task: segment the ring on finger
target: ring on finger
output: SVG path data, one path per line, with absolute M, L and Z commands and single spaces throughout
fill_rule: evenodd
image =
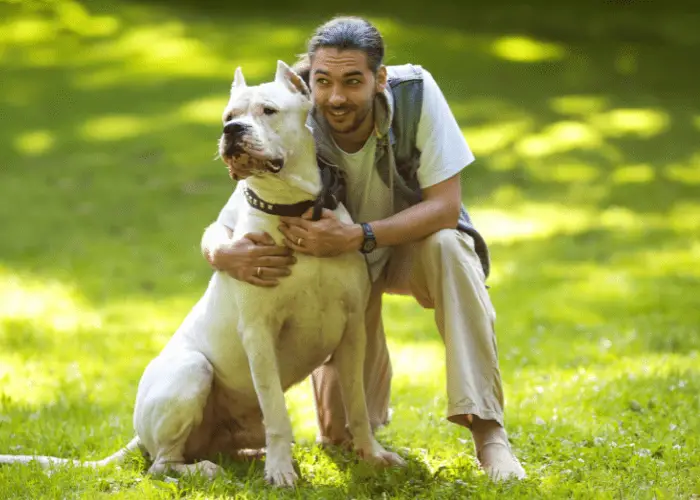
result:
M 300 236 L 297 240 L 297 246 L 302 246 L 303 240 Z
M 262 270 L 261 267 L 257 267 L 256 269 L 255 276 L 259 278 L 261 277 Z

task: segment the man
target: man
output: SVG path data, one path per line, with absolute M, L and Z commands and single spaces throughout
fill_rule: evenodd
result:
M 321 25 L 309 42 L 307 57 L 296 66 L 310 85 L 314 106 L 307 123 L 314 131 L 320 162 L 339 169 L 346 183 L 346 205 L 357 225 L 341 224 L 328 210 L 315 222 L 309 212 L 300 218 L 280 217 L 287 250 L 273 246 L 266 234 L 253 234 L 227 254 L 211 254 L 205 233 L 201 247 L 211 265 L 239 279 L 262 286 L 272 286 L 289 273 L 294 260 L 289 250 L 323 257 L 358 251 L 365 253 L 373 286 L 367 310 L 367 343 L 365 381 L 370 416 L 374 429 L 388 422 L 391 367 L 381 317 L 381 302 L 383 292 L 411 293 L 423 307 L 434 308 L 437 327 L 446 345 L 448 420 L 471 429 L 480 466 L 494 479 L 525 478 L 525 472 L 512 453 L 503 426 L 503 400 L 494 329 L 495 313 L 484 283 L 490 266 L 486 245 L 462 208 L 459 174 L 474 158 L 440 89 L 428 72 L 416 66 L 384 67 L 384 43 L 378 30 L 364 18 L 340 17 Z M 348 439 L 345 418 L 336 375 L 330 366 L 321 366 L 312 376 L 322 442 L 338 444 Z M 233 196 L 217 220 L 229 229 L 234 227 L 237 199 Z M 242 162 L 234 174 L 246 176 L 246 165 Z

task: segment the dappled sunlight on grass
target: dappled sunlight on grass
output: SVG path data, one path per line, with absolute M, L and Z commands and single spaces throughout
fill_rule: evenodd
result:
M 165 300 L 157 301 L 144 301 L 133 299 L 114 300 L 96 307 L 91 305 L 74 283 L 69 285 L 55 280 L 51 281 L 25 274 L 17 274 L 0 268 L 0 321 L 5 323 L 22 322 L 31 323 L 36 328 L 50 331 L 51 335 L 70 336 L 73 332 L 86 329 L 111 332 L 126 330 L 135 333 L 150 332 L 159 342 L 169 338 L 194 303 L 192 296 L 188 294 L 174 295 Z
M 7 400 L 23 406 L 54 404 L 74 392 L 89 394 L 88 398 L 122 406 L 130 407 L 138 378 L 148 362 L 169 339 L 193 303 L 190 296 L 174 297 L 158 302 L 129 299 L 113 301 L 95 308 L 79 292 L 76 286 L 1 269 L 0 275 L 0 379 L 2 388 L 0 392 Z
M 49 282 L 32 276 L 15 274 L 4 270 L 0 275 L 0 393 L 6 405 L 10 403 L 24 407 L 36 408 L 41 406 L 58 404 L 75 394 L 82 394 L 90 400 L 130 408 L 138 379 L 146 364 L 160 349 L 175 330 L 187 310 L 184 306 L 184 300 L 175 298 L 157 303 L 132 300 L 116 301 L 100 308 L 92 307 L 74 287 L 55 281 Z M 175 314 L 178 310 L 182 311 L 182 317 Z
M 96 141 L 115 141 L 139 136 L 150 128 L 147 120 L 139 116 L 131 115 L 105 115 L 86 121 L 82 126 L 80 132 L 83 137 L 87 140 Z
M 178 119 L 186 122 L 208 124 L 216 123 L 216 120 L 221 118 L 225 107 L 228 101 L 228 95 L 222 93 L 218 95 L 194 100 L 183 104 L 178 110 L 176 115 Z
M 659 134 L 669 127 L 670 119 L 667 113 L 658 109 L 613 109 L 607 112 L 595 114 L 591 116 L 591 123 L 599 128 L 601 132 L 610 137 L 619 137 L 627 135 L 635 136 L 643 139 Z
M 0 25 L 0 47 L 5 49 L 5 62 L 27 68 L 38 67 L 73 67 L 77 70 L 71 79 L 78 89 L 94 90 L 120 86 L 128 82 L 163 82 L 176 78 L 232 78 L 234 63 L 244 66 L 248 81 L 255 81 L 270 73 L 276 52 L 298 49 L 304 30 L 298 27 L 259 21 L 245 24 L 237 22 L 233 27 L 236 43 L 232 44 L 218 33 L 211 29 L 212 23 L 203 19 L 190 24 L 169 15 L 165 10 L 148 10 L 124 3 L 115 9 L 110 9 L 110 15 L 101 15 L 102 5 L 86 6 L 74 1 L 64 0 L 48 3 L 41 8 L 26 10 L 19 19 L 15 16 Z M 268 35 L 263 38 L 256 35 L 265 31 Z
M 506 147 L 515 141 L 531 128 L 531 121 L 527 119 L 522 120 L 502 121 L 497 124 L 463 128 L 462 131 L 464 135 L 469 140 L 470 147 L 475 154 L 480 155 L 486 155 Z M 502 162 L 494 165 L 495 169 L 511 169 L 515 165 L 511 162 Z
M 592 432 L 604 422 L 595 421 L 595 416 L 611 419 L 616 418 L 616 413 L 629 409 L 630 402 L 638 398 L 639 394 L 621 394 L 615 390 L 621 381 L 627 381 L 643 385 L 646 379 L 668 379 L 668 390 L 689 396 L 700 381 L 700 370 L 698 366 L 699 351 L 686 355 L 661 354 L 636 357 L 620 356 L 610 350 L 616 346 L 614 340 L 606 339 L 598 345 L 592 345 L 590 356 L 600 361 L 568 369 L 551 368 L 547 371 L 525 368 L 518 373 L 518 379 L 511 384 L 509 403 L 516 414 L 522 412 L 535 413 L 544 420 L 570 425 Z M 586 418 L 581 418 L 586 411 Z
M 535 62 L 556 60 L 565 57 L 566 51 L 562 45 L 539 41 L 529 37 L 518 36 L 516 37 L 502 37 L 493 42 L 492 50 L 495 55 L 505 60 L 517 62 L 530 63 Z
M 287 393 L 297 443 L 294 453 L 307 480 L 296 493 L 320 498 L 537 497 L 677 497 L 694 487 L 685 477 L 700 474 L 697 464 L 700 376 L 697 296 L 700 289 L 700 117 L 694 76 L 686 63 L 697 50 L 677 40 L 697 40 L 692 19 L 658 21 L 627 8 L 620 33 L 639 25 L 664 43 L 620 42 L 607 14 L 580 31 L 573 4 L 548 7 L 545 17 L 533 17 L 532 6 L 464 7 L 487 21 L 470 30 L 445 7 L 430 5 L 430 23 L 407 9 L 374 17 L 389 46 L 388 64 L 412 62 L 424 65 L 439 82 L 477 159 L 463 174 L 463 193 L 473 219 L 489 243 L 492 257 L 491 294 L 498 313 L 497 330 L 510 436 L 532 479 L 520 485 L 491 486 L 478 470 L 467 430 L 446 422 L 444 349 L 431 310 L 424 310 L 410 297 L 388 296 L 384 302 L 385 327 L 394 368 L 392 424 L 378 432 L 381 440 L 410 459 L 406 471 L 373 471 L 356 464 L 352 455 L 315 449 L 316 421 L 308 379 Z M 250 84 L 272 77 L 277 58 L 292 62 L 321 13 L 307 14 L 301 9 L 240 14 L 241 6 L 129 1 L 118 3 L 57 0 L 50 2 L 0 4 L 0 77 L 6 90 L 2 94 L 0 245 L 0 453 L 48 452 L 66 456 L 102 456 L 119 448 L 132 434 L 131 413 L 138 380 L 148 361 L 158 353 L 204 290 L 212 272 L 199 254 L 199 239 L 234 188 L 221 162 L 214 160 L 223 109 L 236 66 L 241 65 Z M 195 498 L 242 492 L 256 497 L 268 494 L 259 464 L 231 466 L 236 483 L 218 483 L 211 491 L 181 478 L 180 487 L 143 478 L 139 467 L 96 473 L 57 472 L 51 479 L 31 469 L 0 468 L 0 478 L 20 497 L 65 495 L 62 485 L 91 497 L 118 492 L 136 498 L 183 493 Z
M 693 155 L 688 161 L 687 163 L 679 163 L 666 166 L 664 172 L 665 176 L 678 182 L 696 185 L 700 184 L 700 152 Z
M 44 155 L 52 149 L 55 143 L 55 136 L 51 131 L 45 130 L 36 130 L 23 133 L 16 138 L 14 142 L 15 148 L 18 151 L 28 156 L 35 156 Z
M 474 216 L 483 232 L 492 243 L 507 243 L 525 239 L 541 239 L 560 234 L 573 234 L 596 229 L 607 230 L 636 231 L 656 229 L 666 229 L 674 231 L 681 237 L 689 236 L 691 232 L 700 230 L 700 202 L 690 202 L 680 203 L 667 213 L 655 214 L 641 214 L 620 206 L 614 206 L 604 210 L 598 210 L 592 207 L 569 206 L 565 207 L 557 203 L 541 203 L 525 201 L 521 192 L 504 187 L 494 193 L 493 204 L 473 211 Z M 648 171 L 642 166 L 620 169 L 616 182 L 643 182 L 638 179 Z
M 70 333 L 76 329 L 84 327 L 93 328 L 98 328 L 102 325 L 100 316 L 85 303 L 84 298 L 79 295 L 75 289 L 55 281 L 49 281 L 18 275 L 0 267 L 0 322 L 17 321 L 36 321 L 56 332 Z
M 569 122 L 560 122 L 551 124 L 540 133 L 531 135 L 520 140 L 515 147 L 517 152 L 526 157 L 537 157 L 548 156 L 556 153 L 568 151 L 574 149 L 599 149 L 602 145 L 601 136 L 589 127 L 581 123 L 568 121 Z
M 504 108 L 505 116 L 494 114 L 500 117 L 498 121 L 462 128 L 476 154 L 494 154 L 493 169 L 499 171 L 512 171 L 520 162 L 533 179 L 560 183 L 577 181 L 590 184 L 606 174 L 592 158 L 601 159 L 612 166 L 612 182 L 624 182 L 629 179 L 638 182 L 651 182 L 654 178 L 654 172 L 648 166 L 624 165 L 624 156 L 620 150 L 610 139 L 631 135 L 641 138 L 656 136 L 662 133 L 669 125 L 669 117 L 661 111 L 648 109 L 616 109 L 601 111 L 605 106 L 603 98 L 574 96 L 557 98 L 551 107 L 564 114 L 578 116 L 581 120 L 567 120 L 548 123 L 538 131 L 536 122 L 520 113 L 515 109 Z M 479 121 L 478 108 L 462 113 Z M 585 154 L 582 158 L 561 156 L 566 153 Z
M 231 63 L 218 56 L 202 41 L 185 35 L 186 26 L 179 22 L 171 21 L 163 24 L 130 27 L 117 39 L 92 52 L 85 62 L 100 65 L 105 62 L 112 62 L 108 66 L 90 73 L 81 73 L 76 82 L 79 87 L 87 89 L 115 86 L 125 81 L 154 81 L 177 77 L 222 77 Z M 248 65 L 252 74 L 265 68 L 250 61 Z
M 614 170 L 611 176 L 612 183 L 622 184 L 627 183 L 647 183 L 654 180 L 655 176 L 655 171 L 650 165 L 644 164 L 640 164 L 636 165 L 624 165 Z
M 69 0 L 62 0 L 53 2 L 47 2 L 42 6 L 35 5 L 33 9 L 27 9 L 21 19 L 13 17 L 0 24 L 0 44 L 9 45 L 33 45 L 43 42 L 48 42 L 57 39 L 63 30 L 87 37 L 112 35 L 119 27 L 119 22 L 113 17 L 109 16 L 91 15 L 80 2 Z M 52 15 L 49 20 L 44 16 L 48 13 Z
M 317 430 L 315 406 L 310 377 L 306 380 L 288 390 L 285 395 L 292 422 L 295 438 L 300 443 L 309 444 L 315 441 Z
M 697 264 L 700 260 L 700 239 L 690 243 L 688 247 L 677 248 L 657 249 L 649 249 L 641 250 L 638 254 L 631 256 L 629 262 L 630 268 L 630 272 L 634 277 L 653 276 L 661 277 L 665 276 L 674 275 L 681 276 L 688 279 L 693 278 L 700 278 L 700 268 Z
M 561 205 L 555 204 L 526 203 L 509 209 L 485 208 L 474 212 L 475 216 L 484 232 L 492 243 L 505 243 L 523 239 L 546 238 L 558 233 L 573 233 L 581 230 L 593 224 L 594 215 L 593 211 L 570 207 L 565 211 L 561 210 Z M 513 195 L 504 190 L 501 197 L 497 191 L 494 201 L 498 204 L 499 198 L 509 205 Z M 599 220 L 595 219 L 596 226 Z
M 527 206 L 533 199 L 540 203 L 547 201 L 573 217 L 572 226 L 578 226 L 579 214 L 584 212 L 593 219 L 597 218 L 597 213 L 616 206 L 623 206 L 646 213 L 653 212 L 663 214 L 685 199 L 693 199 L 692 187 L 700 181 L 700 162 L 697 150 L 682 147 L 678 144 L 694 144 L 687 129 L 688 117 L 674 119 L 668 111 L 658 107 L 619 107 L 606 95 L 572 94 L 548 99 L 550 112 L 540 112 L 548 119 L 537 118 L 526 101 L 521 102 L 495 99 L 479 95 L 452 106 L 458 116 L 466 125 L 462 129 L 477 157 L 477 162 L 467 170 L 462 183 L 472 199 L 472 211 L 497 209 L 517 214 L 531 209 Z M 514 237 L 533 231 L 529 226 L 542 224 L 538 219 L 529 219 L 524 226 L 500 225 L 496 230 L 496 236 L 514 229 Z M 493 219 L 477 219 L 477 225 L 487 234 L 491 233 Z M 475 169 L 479 184 L 470 182 L 470 171 Z M 684 130 L 685 138 L 681 140 L 678 130 Z
M 606 97 L 597 95 L 565 95 L 549 99 L 551 109 L 562 115 L 568 115 L 572 116 L 585 117 L 593 115 L 602 111 L 610 106 L 608 99 Z
M 643 384 L 646 379 L 668 379 L 667 389 L 691 398 L 693 391 L 700 385 L 699 350 L 686 355 L 652 354 L 636 357 L 625 357 L 612 339 L 604 339 L 599 343 L 591 343 L 584 349 L 580 341 L 575 341 L 580 356 L 587 355 L 587 362 L 568 368 L 560 368 L 551 363 L 545 371 L 540 366 L 520 368 L 516 374 L 508 370 L 504 375 L 508 419 L 526 427 L 546 423 L 568 425 L 592 436 L 600 426 L 614 424 L 617 412 L 629 409 L 630 403 L 646 396 L 647 390 L 632 390 L 625 394 L 617 392 L 619 384 L 625 381 Z M 427 351 L 420 364 L 434 364 L 434 372 L 428 377 L 415 372 L 410 364 L 396 363 L 394 383 L 396 418 L 401 421 L 412 417 L 401 414 L 426 405 L 433 408 L 437 419 L 444 418 L 446 410 L 444 367 L 444 355 L 438 340 L 435 344 L 429 343 L 421 347 Z M 532 353 L 545 359 L 555 354 L 557 349 L 542 343 L 543 351 Z M 406 356 L 406 351 L 395 347 L 392 353 L 398 351 L 398 359 L 416 361 L 420 356 Z M 690 424 L 694 428 L 700 421 Z M 444 432 L 436 429 L 435 433 Z

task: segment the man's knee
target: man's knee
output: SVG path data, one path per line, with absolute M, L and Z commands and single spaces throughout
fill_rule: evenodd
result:
M 445 255 L 456 254 L 460 249 L 460 245 L 458 240 L 459 236 L 458 230 L 454 229 L 442 229 L 430 235 L 423 240 L 421 245 L 424 251 L 431 253 L 436 252 Z
M 462 231 L 455 229 L 443 229 L 434 233 L 423 240 L 421 246 L 421 250 L 423 262 L 439 262 L 442 267 L 445 263 L 458 261 L 470 265 L 480 277 L 481 281 L 485 280 L 484 271 L 479 258 L 476 252 L 473 238 L 468 234 Z

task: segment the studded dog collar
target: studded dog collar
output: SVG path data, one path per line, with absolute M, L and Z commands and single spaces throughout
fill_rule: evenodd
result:
M 244 195 L 246 199 L 251 206 L 268 214 L 275 215 L 293 217 L 299 217 L 310 208 L 314 206 L 316 200 L 307 200 L 293 204 L 275 204 L 267 202 L 261 198 L 251 189 L 247 187 L 244 190 Z
M 319 165 L 322 184 L 322 189 L 318 196 L 315 200 L 308 200 L 293 204 L 275 204 L 267 202 L 261 198 L 249 187 L 245 187 L 244 191 L 244 195 L 249 205 L 266 213 L 273 215 L 296 217 L 300 216 L 312 207 L 314 208 L 312 219 L 315 221 L 320 219 L 323 208 L 335 210 L 340 202 L 344 201 L 345 195 L 345 180 L 338 168 L 332 165 L 319 161 Z

